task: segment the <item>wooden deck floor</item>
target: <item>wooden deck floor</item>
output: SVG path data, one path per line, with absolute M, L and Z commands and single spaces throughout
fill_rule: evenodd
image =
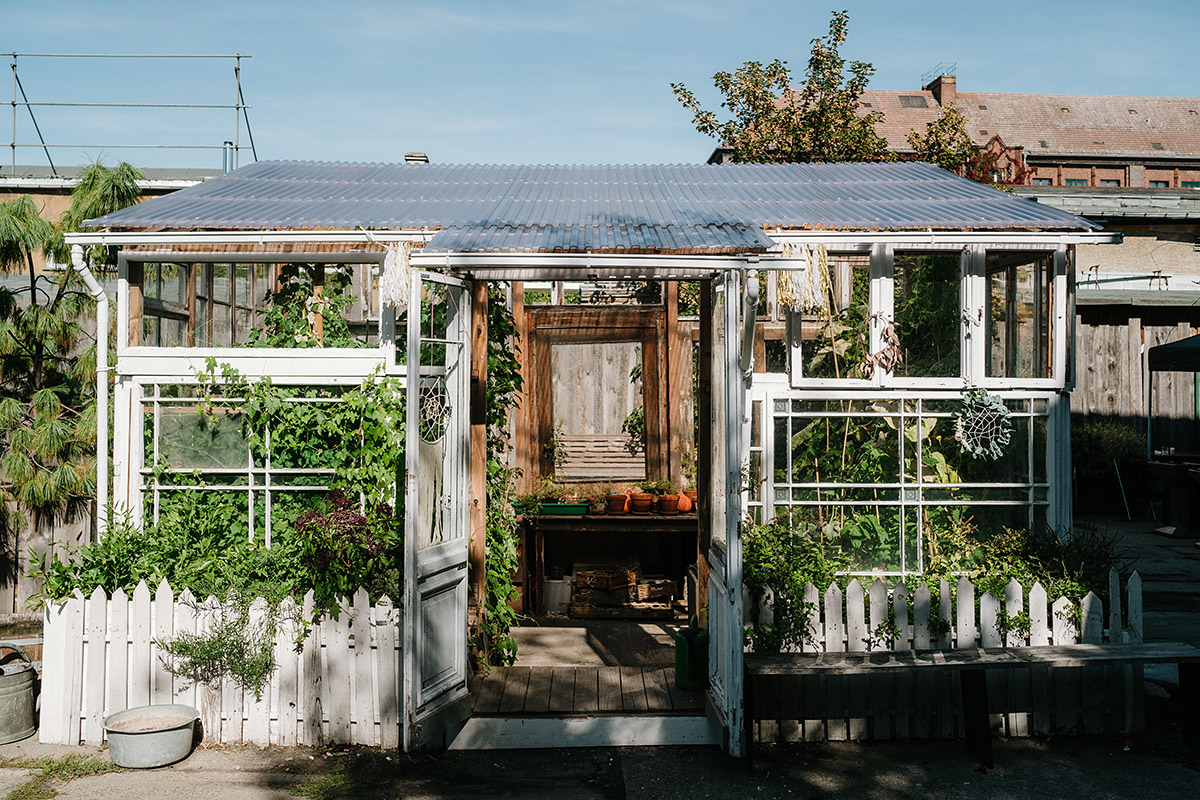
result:
M 520 716 L 531 715 L 568 716 L 614 714 L 668 714 L 697 715 L 703 713 L 703 692 L 682 690 L 675 687 L 673 668 L 608 667 L 518 667 L 494 668 L 489 675 L 474 688 L 473 714 L 478 715 Z

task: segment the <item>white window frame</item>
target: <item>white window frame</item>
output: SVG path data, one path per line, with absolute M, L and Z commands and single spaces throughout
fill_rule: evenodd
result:
M 869 388 L 888 389 L 967 389 L 974 387 L 993 389 L 1063 390 L 1067 384 L 1071 313 L 1073 302 L 1066 245 L 1030 244 L 1007 244 L 929 245 L 914 241 L 897 244 L 876 242 L 870 247 L 870 297 L 868 309 L 868 347 L 871 354 L 881 351 L 883 330 L 895 321 L 895 288 L 894 259 L 896 251 L 960 253 L 960 374 L 955 377 L 902 377 L 876 367 L 868 379 L 807 378 L 800 372 L 803 359 L 799 314 L 787 312 L 789 360 L 788 365 L 790 387 L 797 389 L 834 389 L 853 391 Z M 987 377 L 988 343 L 984 334 L 983 320 L 988 308 L 985 271 L 987 252 L 1025 251 L 1051 256 L 1050 350 L 1052 374 L 1045 378 Z

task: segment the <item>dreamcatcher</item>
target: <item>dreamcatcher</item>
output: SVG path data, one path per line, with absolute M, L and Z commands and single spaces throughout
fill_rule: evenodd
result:
M 981 389 L 972 389 L 965 394 L 962 405 L 956 415 L 955 436 L 963 453 L 968 453 L 974 458 L 999 459 L 1010 442 L 1014 428 L 1009 411 L 999 396 L 992 395 Z
M 449 398 L 444 383 L 440 378 L 420 388 L 418 402 L 418 430 L 423 441 L 431 443 L 440 442 L 445 435 L 451 409 Z

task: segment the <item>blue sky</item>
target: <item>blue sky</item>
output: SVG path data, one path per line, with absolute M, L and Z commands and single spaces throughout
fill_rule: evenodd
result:
M 242 81 L 259 158 L 364 161 L 399 161 L 407 150 L 426 151 L 438 163 L 639 163 L 704 161 L 715 143 L 695 132 L 668 85 L 682 80 L 711 107 L 719 104 L 710 76 L 750 60 L 784 59 L 802 76 L 811 38 L 825 34 L 833 3 L 684 0 L 429 2 L 224 2 L 39 0 L 36 4 L 5 0 L 0 50 L 28 53 L 243 53 Z M 872 88 L 913 89 L 940 62 L 956 62 L 960 89 L 978 91 L 1200 96 L 1200 50 L 1194 46 L 1200 7 L 1194 0 L 996 2 L 903 0 L 842 3 L 850 10 L 850 34 L 842 55 L 875 64 Z M 20 58 L 17 69 L 30 101 L 81 102 L 233 103 L 232 62 Z M 71 109 L 35 108 L 45 139 L 58 143 L 218 144 L 233 137 L 233 111 Z M 220 166 L 219 151 L 93 149 L 50 151 L 57 164 L 71 166 L 99 157 L 147 166 Z M 41 150 L 21 149 L 17 163 L 46 164 Z M 18 141 L 37 141 L 25 114 L 18 117 Z M 8 151 L 12 120 L 6 108 L 0 140 Z

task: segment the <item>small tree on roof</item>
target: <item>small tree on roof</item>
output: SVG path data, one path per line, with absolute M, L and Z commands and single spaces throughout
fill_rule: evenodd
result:
M 813 39 L 804 84 L 794 89 L 787 62 L 777 59 L 764 66 L 761 62 L 747 62 L 733 73 L 721 71 L 714 75 L 714 83 L 725 99 L 721 106 L 732 112 L 732 119 L 721 121 L 715 112 L 703 108 L 693 93 L 681 83 L 671 83 L 672 91 L 681 104 L 693 114 L 693 122 L 699 132 L 713 137 L 733 151 L 733 161 L 744 163 L 833 162 L 891 160 L 886 141 L 876 132 L 876 124 L 884 117 L 879 111 L 863 112 L 858 103 L 875 68 L 868 62 L 846 61 L 838 50 L 847 38 L 848 11 L 833 12 L 827 36 Z

